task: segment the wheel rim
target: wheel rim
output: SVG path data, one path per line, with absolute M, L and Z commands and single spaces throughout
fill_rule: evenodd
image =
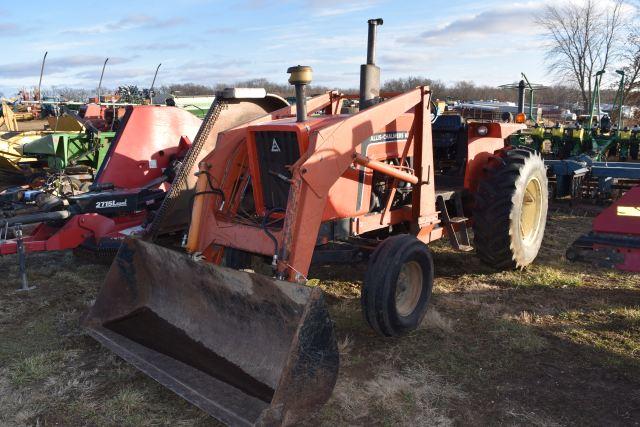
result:
M 528 241 L 534 239 L 540 226 L 540 220 L 542 204 L 542 191 L 540 181 L 534 177 L 529 180 L 526 186 L 522 204 L 520 220 L 520 231 L 523 240 Z
M 410 261 L 402 265 L 396 284 L 395 301 L 396 309 L 399 315 L 405 317 L 410 315 L 415 309 L 419 301 L 421 293 L 423 278 L 423 273 L 420 264 L 415 261 Z

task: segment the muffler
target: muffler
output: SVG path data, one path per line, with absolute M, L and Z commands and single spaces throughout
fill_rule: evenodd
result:
M 380 102 L 380 68 L 376 65 L 375 60 L 376 35 L 377 27 L 384 24 L 381 18 L 368 20 L 367 62 L 360 67 L 360 96 L 359 107 L 360 111 L 370 107 Z
M 189 256 L 136 239 L 127 239 L 120 249 L 94 304 L 82 321 L 91 336 L 145 373 L 193 404 L 225 423 L 231 425 L 291 425 L 322 406 L 330 396 L 337 378 L 339 358 L 333 326 L 326 308 L 321 290 L 192 260 Z

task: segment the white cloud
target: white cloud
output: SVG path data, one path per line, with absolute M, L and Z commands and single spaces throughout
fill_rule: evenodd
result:
M 343 15 L 370 9 L 375 6 L 376 2 L 372 1 L 364 2 L 352 2 L 344 1 L 336 2 L 333 6 L 330 2 L 324 1 L 320 7 L 315 7 L 314 15 L 318 17 L 329 17 Z
M 115 21 L 109 21 L 103 24 L 84 27 L 69 28 L 61 31 L 61 34 L 100 34 L 126 30 L 139 29 L 160 29 L 178 26 L 186 22 L 186 19 L 181 17 L 174 17 L 162 19 L 144 14 L 134 14 Z
M 492 8 L 473 15 L 459 18 L 446 23 L 437 28 L 424 31 L 417 36 L 402 37 L 397 40 L 404 44 L 425 44 L 433 46 L 438 45 L 449 45 L 467 39 L 473 39 L 486 38 L 492 36 L 499 36 L 504 37 L 504 44 L 509 45 L 512 41 L 508 38 L 513 35 L 532 36 L 539 33 L 540 29 L 534 23 L 534 14 L 542 8 L 542 2 L 529 3 L 516 3 Z
M 18 27 L 16 24 L 7 22 L 0 22 L 0 34 L 11 33 L 17 31 Z
M 144 43 L 136 44 L 129 46 L 130 49 L 137 50 L 151 50 L 155 51 L 172 50 L 187 49 L 191 46 L 189 43 L 177 42 L 151 42 L 149 43 Z
M 105 78 L 111 81 L 132 78 L 147 78 L 151 79 L 155 70 L 155 66 L 153 69 L 149 68 L 138 67 L 136 68 L 117 68 L 111 69 L 107 68 L 105 72 Z M 78 79 L 88 80 L 97 82 L 100 76 L 100 70 L 96 69 L 97 70 L 88 70 L 80 72 L 75 75 Z

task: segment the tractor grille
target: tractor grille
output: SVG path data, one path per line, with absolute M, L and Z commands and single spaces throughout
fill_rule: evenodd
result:
M 300 152 L 298 143 L 295 132 L 263 131 L 255 132 L 256 148 L 260 170 L 260 177 L 262 184 L 263 197 L 265 206 L 268 210 L 276 208 L 285 209 L 286 207 L 290 185 L 284 178 L 291 179 L 291 173 L 287 167 L 292 165 L 300 158 Z

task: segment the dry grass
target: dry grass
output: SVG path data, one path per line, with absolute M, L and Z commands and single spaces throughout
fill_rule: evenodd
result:
M 548 343 L 546 339 L 541 336 L 533 329 L 524 324 L 514 321 L 504 319 L 496 322 L 495 329 L 490 331 L 497 339 L 501 339 L 506 346 L 511 350 L 526 353 L 535 353 L 547 347 Z
M 430 307 L 427 312 L 423 321 L 420 328 L 434 331 L 438 331 L 445 334 L 451 333 L 455 332 L 454 331 L 453 321 L 440 313 L 436 308 Z
M 420 329 L 400 339 L 378 338 L 366 325 L 360 312 L 360 286 L 366 265 L 321 267 L 312 270 L 313 284 L 325 290 L 338 337 L 341 365 L 337 386 L 328 405 L 308 419 L 307 425 L 399 425 L 504 424 L 508 425 L 631 424 L 640 418 L 640 299 L 640 278 L 636 275 L 567 263 L 563 258 L 565 247 L 589 226 L 589 219 L 562 214 L 553 214 L 538 262 L 524 271 L 496 272 L 482 265 L 471 253 L 455 253 L 443 241 L 433 245 L 436 273 L 433 300 Z M 107 267 L 77 262 L 70 253 L 31 255 L 28 260 L 30 281 L 39 288 L 27 294 L 13 292 L 19 285 L 14 257 L 0 258 L 0 267 L 4 280 L 0 287 L 0 425 L 129 426 L 148 425 L 217 425 L 212 419 L 145 376 L 84 335 L 77 320 L 94 299 Z
M 19 386 L 35 382 L 36 381 L 44 380 L 58 371 L 62 366 L 63 359 L 65 355 L 62 351 L 53 351 L 26 357 L 24 359 L 14 362 L 7 370 L 8 377 L 13 385 Z
M 341 375 L 334 391 L 333 397 L 322 410 L 317 419 L 321 425 L 367 425 L 374 424 L 407 426 L 420 425 L 434 425 L 445 426 L 453 424 L 453 420 L 446 415 L 446 408 L 449 401 L 463 399 L 464 395 L 455 387 L 447 383 L 424 366 L 406 366 L 399 371 L 391 366 L 379 367 L 372 378 L 364 379 L 356 379 Z
M 511 271 L 494 274 L 489 280 L 493 283 L 503 285 L 520 287 L 521 286 L 565 287 L 580 286 L 584 284 L 584 274 L 565 270 L 560 267 L 539 265 L 533 265 L 523 271 Z
M 560 313 L 555 322 L 558 327 L 556 334 L 578 344 L 587 345 L 603 353 L 605 363 L 621 366 L 634 365 L 640 368 L 640 306 L 630 307 L 621 307 L 590 310 L 572 310 Z

